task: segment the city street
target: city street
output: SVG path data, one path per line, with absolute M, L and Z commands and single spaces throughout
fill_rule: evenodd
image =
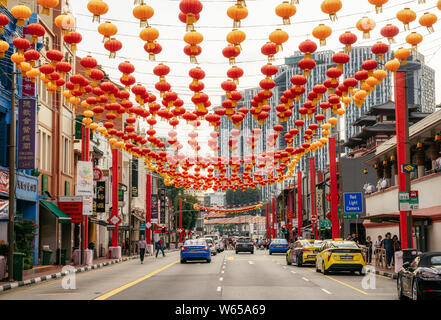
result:
M 0 300 L 94 300 L 207 300 L 388 300 L 397 299 L 396 290 L 396 281 L 379 275 L 374 276 L 376 289 L 363 289 L 362 282 L 363 277 L 357 274 L 333 273 L 326 276 L 316 272 L 314 267 L 287 266 L 284 254 L 269 256 L 267 251 L 256 250 L 253 255 L 246 253 L 236 255 L 233 251 L 226 251 L 213 257 L 211 263 L 200 262 L 179 263 L 179 252 L 170 253 L 165 257 L 148 257 L 142 265 L 136 260 L 76 275 L 76 290 L 66 290 L 62 288 L 62 278 L 52 281 L 18 289 L 0 295 Z

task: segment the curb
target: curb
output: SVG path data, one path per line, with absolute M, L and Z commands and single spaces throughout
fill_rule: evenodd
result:
M 2 292 L 10 290 L 28 285 L 59 278 L 66 275 L 70 274 L 71 272 L 67 271 L 60 272 L 44 276 L 11 283 L 6 285 L 0 286 L 0 292 Z M 75 268 L 75 269 L 72 273 L 79 273 L 101 268 L 110 265 L 127 261 L 139 258 L 139 256 L 135 256 L 131 257 L 127 257 L 119 259 L 115 259 L 110 261 L 83 267 L 79 268 Z
M 375 273 L 376 274 L 391 278 L 392 279 L 397 279 L 397 275 L 398 274 L 389 272 L 381 271 L 376 270 Z

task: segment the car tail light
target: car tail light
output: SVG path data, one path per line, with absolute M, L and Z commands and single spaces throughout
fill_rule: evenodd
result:
M 423 271 L 424 272 L 419 273 L 420 276 L 424 278 L 436 278 L 439 276 L 436 274 L 431 272 L 427 272 Z
M 310 251 L 310 250 L 304 248 L 300 250 L 302 251 L 300 252 L 306 252 Z
M 190 250 L 188 248 L 182 247 L 181 246 L 181 251 Z
M 366 263 L 366 258 L 365 253 L 361 253 L 362 257 L 364 262 Z
M 203 247 L 202 250 L 208 250 L 208 247 Z
M 329 261 L 331 257 L 333 252 L 331 251 L 332 250 L 328 251 L 328 261 Z

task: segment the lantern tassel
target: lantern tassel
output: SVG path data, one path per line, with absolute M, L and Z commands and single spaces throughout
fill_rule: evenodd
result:
M 382 6 L 380 5 L 381 6 L 376 6 L 376 13 L 378 14 L 383 12 Z
M 151 53 L 149 55 L 149 61 L 155 61 L 155 54 Z
M 288 18 L 284 18 L 283 20 L 283 24 L 286 25 L 290 25 L 291 23 L 290 24 L 290 19 Z
M 43 7 L 41 13 L 43 15 L 51 16 L 50 15 L 50 10 L 49 8 Z

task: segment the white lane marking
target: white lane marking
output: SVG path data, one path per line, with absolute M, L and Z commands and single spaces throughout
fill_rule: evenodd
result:
M 223 281 L 223 277 L 222 276 L 219 280 L 219 281 Z
M 296 274 L 296 272 L 295 271 L 291 271 L 291 273 Z
M 303 280 L 309 282 L 309 279 L 308 279 L 304 277 L 302 277 Z
M 223 274 L 226 272 L 223 270 L 220 272 Z
M 333 294 L 331 292 L 327 291 L 327 290 L 322 288 L 321 290 L 330 295 Z
M 226 266 L 225 265 L 221 268 L 225 269 Z
M 286 269 L 288 267 L 284 266 L 283 265 L 283 269 Z
M 254 261 L 249 261 L 247 262 L 251 265 L 255 264 Z
M 222 289 L 219 285 L 217 288 L 217 292 L 221 292 Z

